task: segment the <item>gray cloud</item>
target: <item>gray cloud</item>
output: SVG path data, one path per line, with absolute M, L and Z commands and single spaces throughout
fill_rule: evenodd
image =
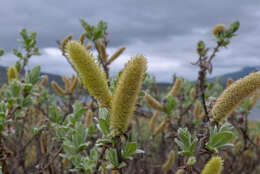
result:
M 93 1 L 79 0 L 75 1 L 61 0 L 22 0 L 2 0 L 0 8 L 0 47 L 9 51 L 13 48 L 19 46 L 16 42 L 18 36 L 18 32 L 23 28 L 38 32 L 38 43 L 44 53 L 42 57 L 38 57 L 32 64 L 38 63 L 44 65 L 43 69 L 50 72 L 57 72 L 54 65 L 58 66 L 60 72 L 64 71 L 67 72 L 68 67 L 64 59 L 59 56 L 54 54 L 57 40 L 63 39 L 67 34 L 71 33 L 75 36 L 79 36 L 83 30 L 79 23 L 79 18 L 85 19 L 92 24 L 96 24 L 100 19 L 108 21 L 110 46 L 109 49 L 112 51 L 122 45 L 126 45 L 127 49 L 123 58 L 118 59 L 113 68 L 113 73 L 117 72 L 132 54 L 142 53 L 148 57 L 149 67 L 148 71 L 156 75 L 160 82 L 170 80 L 173 73 L 184 76 L 190 79 L 194 79 L 198 73 L 195 73 L 197 69 L 189 63 L 195 61 L 197 57 L 195 48 L 197 41 L 202 39 L 206 41 L 210 46 L 214 46 L 214 39 L 210 32 L 212 27 L 218 23 L 223 23 L 227 25 L 235 20 L 241 21 L 241 28 L 238 33 L 238 37 L 233 39 L 228 49 L 222 49 L 214 61 L 214 75 L 220 74 L 237 70 L 244 66 L 256 65 L 260 65 L 259 57 L 260 53 L 259 45 L 260 35 L 260 26 L 257 22 L 260 18 L 259 8 L 260 4 L 259 0 L 243 1 L 245 0 L 228 1 L 224 0 L 214 1 L 203 0 L 197 1 L 192 0 L 180 1 L 167 0 L 161 1 L 141 0 L 105 0 Z M 7 60 L 11 55 L 7 54 L 0 63 L 7 64 L 13 59 Z

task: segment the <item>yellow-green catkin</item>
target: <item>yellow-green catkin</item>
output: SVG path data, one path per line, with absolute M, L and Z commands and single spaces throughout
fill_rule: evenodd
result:
M 249 108 L 248 106 L 248 110 L 254 109 L 253 108 L 257 102 L 260 95 L 260 90 L 259 89 L 257 90 L 251 95 L 249 99 L 250 103 Z
M 199 119 L 200 114 L 202 110 L 201 109 L 201 105 L 200 101 L 197 100 L 194 105 L 193 112 L 193 114 L 194 118 Z
M 108 60 L 107 64 L 110 64 L 111 63 L 116 59 L 123 53 L 126 48 L 124 45 L 123 47 L 119 48 Z
M 202 171 L 201 174 L 221 174 L 221 173 L 223 169 L 223 163 L 224 163 L 221 157 L 217 156 L 212 157 L 208 162 L 207 162 Z
M 147 66 L 147 62 L 146 58 L 142 55 L 138 55 L 134 57 L 126 64 L 126 65 L 123 71 L 118 80 L 112 101 L 112 107 L 110 116 L 110 126 L 112 130 L 112 136 L 117 136 L 126 131 L 130 123 L 131 123 L 136 104 L 142 84 L 144 78 L 144 74 L 146 70 Z
M 196 89 L 194 87 L 190 90 L 189 97 L 190 95 L 190 99 L 194 100 L 196 96 Z
M 184 173 L 184 169 L 178 169 L 176 172 L 176 174 L 183 174 Z
M 71 34 L 69 35 L 62 41 L 60 45 L 60 48 L 64 54 L 65 51 L 65 48 L 67 43 L 72 39 L 72 35 Z
M 154 112 L 154 113 L 152 117 L 149 122 L 149 129 L 152 131 L 150 132 L 154 132 L 156 125 L 156 123 L 160 114 L 160 113 L 161 112 L 158 111 Z
M 179 94 L 182 88 L 183 81 L 182 78 L 178 77 L 180 78 L 177 78 L 172 88 L 168 94 L 167 97 L 172 96 L 177 97 Z
M 98 51 L 103 62 L 106 63 L 107 61 L 107 55 L 105 45 L 100 41 L 98 41 L 96 42 Z
M 212 30 L 212 34 L 215 35 L 217 35 L 217 33 L 222 32 L 226 30 L 226 26 L 223 24 L 218 24 L 214 26 Z
M 91 125 L 93 116 L 93 112 L 91 110 L 90 108 L 86 113 L 85 116 L 85 121 L 84 119 L 85 125 L 87 128 Z
M 161 105 L 159 101 L 158 101 L 154 98 L 147 92 L 146 91 L 144 98 L 145 103 L 150 107 L 155 110 L 160 111 L 164 110 L 163 109 L 163 106 Z
M 232 78 L 228 78 L 226 82 L 226 88 L 232 84 L 233 82 Z
M 51 84 L 52 87 L 57 94 L 61 96 L 65 96 L 66 95 L 66 91 L 61 88 L 55 81 L 52 81 Z
M 86 33 L 82 33 L 80 36 L 79 41 L 80 44 L 84 45 L 85 37 L 86 37 Z
M 232 83 L 229 87 L 224 90 L 220 97 L 218 97 L 218 98 L 213 106 L 211 113 L 212 113 L 213 119 L 215 121 L 222 121 L 223 119 L 228 117 L 237 107 L 241 102 L 245 100 L 245 98 L 251 95 L 255 92 L 256 89 L 260 88 L 260 72 L 254 72 L 256 73 L 252 73 L 247 76 Z
M 171 150 L 170 155 L 169 153 L 168 158 L 166 162 L 162 165 L 162 169 L 166 171 L 170 170 L 173 165 L 175 161 L 175 154 L 173 150 Z
M 8 67 L 8 82 L 10 82 L 14 79 L 19 79 L 19 74 L 15 66 L 12 65 Z
M 48 75 L 44 75 L 42 78 L 42 80 L 40 82 L 39 86 L 41 87 L 46 85 L 48 81 Z
M 68 92 L 71 93 L 73 92 L 77 85 L 78 81 L 77 77 L 73 75 L 72 79 L 71 79 L 69 87 Z
M 163 132 L 167 125 L 167 121 L 168 122 L 165 118 L 155 129 L 153 135 L 157 135 L 162 132 Z
M 111 99 L 112 97 L 108 87 L 107 80 L 105 74 L 101 69 L 97 63 L 95 61 L 93 54 L 92 54 L 82 45 L 75 41 L 70 41 L 72 42 L 67 43 L 66 50 L 69 60 L 72 62 L 73 66 L 78 73 L 78 74 L 81 79 L 84 86 L 92 96 L 93 96 L 99 101 L 102 106 L 106 107 L 110 107 L 111 105 Z
M 63 81 L 65 85 L 65 89 L 66 93 L 68 93 L 70 85 L 70 80 L 64 75 L 61 76 Z

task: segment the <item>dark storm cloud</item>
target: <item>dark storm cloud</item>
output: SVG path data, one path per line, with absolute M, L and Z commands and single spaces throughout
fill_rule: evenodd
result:
M 161 76 L 165 72 L 176 73 L 187 77 L 194 78 L 194 74 L 188 72 L 197 69 L 189 64 L 196 59 L 196 51 L 195 53 L 196 42 L 201 39 L 214 46 L 213 37 L 210 33 L 212 26 L 218 23 L 223 23 L 227 25 L 235 20 L 239 20 L 241 24 L 238 37 L 233 39 L 228 50 L 223 50 L 214 61 L 215 69 L 215 73 L 219 74 L 238 69 L 246 65 L 260 65 L 259 61 L 260 50 L 259 52 L 260 26 L 258 23 L 260 16 L 259 10 L 260 6 L 260 0 L 252 0 L 248 1 L 242 0 L 231 1 L 223 0 L 214 1 L 204 0 L 189 0 L 183 1 L 165 0 L 161 1 L 149 0 L 76 0 L 72 1 L 66 0 L 1 0 L 0 13 L 0 48 L 10 49 L 17 46 L 16 40 L 18 37 L 18 32 L 23 28 L 37 32 L 39 44 L 40 48 L 53 47 L 57 47 L 56 40 L 61 40 L 68 34 L 72 33 L 77 38 L 83 30 L 79 23 L 79 18 L 83 18 L 91 24 L 95 24 L 100 20 L 104 20 L 108 22 L 109 31 L 110 48 L 113 49 L 123 45 L 127 46 L 126 54 L 130 56 L 139 53 L 144 53 L 150 59 L 151 65 L 150 71 L 162 79 L 168 79 L 172 75 L 167 75 L 167 78 Z M 160 58 L 173 67 L 165 66 L 154 66 L 159 63 Z

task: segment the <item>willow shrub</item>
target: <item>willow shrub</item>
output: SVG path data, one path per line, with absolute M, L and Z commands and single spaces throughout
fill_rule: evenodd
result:
M 30 59 L 34 56 L 40 55 L 36 39 L 36 32 L 27 32 L 24 28 L 20 33 L 22 40 L 21 48 L 12 50 L 18 59 L 15 65 L 11 65 L 8 69 L 8 81 L 0 88 L 0 162 L 3 173 L 113 173 L 195 173 L 210 174 L 231 173 L 235 174 L 248 173 L 255 174 L 259 172 L 260 149 L 259 123 L 248 120 L 249 114 L 259 96 L 259 72 L 254 73 L 240 80 L 233 82 L 229 79 L 226 86 L 220 83 L 220 78 L 215 82 L 207 81 L 207 74 L 212 72 L 213 66 L 212 62 L 220 49 L 227 47 L 239 28 L 239 22 L 234 22 L 228 27 L 222 24 L 213 27 L 212 33 L 217 45 L 213 48 L 207 47 L 204 41 L 199 41 L 197 46 L 198 60 L 193 64 L 199 67 L 198 79 L 194 82 L 176 76 L 168 89 L 162 89 L 156 82 L 155 78 L 146 73 L 148 58 L 140 54 L 133 56 L 116 77 L 110 77 L 110 65 L 123 54 L 126 47 L 122 46 L 113 55 L 108 55 L 106 49 L 108 45 L 106 22 L 100 21 L 97 26 L 89 24 L 81 18 L 81 25 L 85 29 L 77 42 L 70 34 L 59 45 L 61 52 L 74 69 L 77 75 L 70 78 L 62 75 L 63 84 L 59 78 L 48 83 L 48 76 L 40 74 L 40 65 L 27 72 L 26 68 Z M 4 61 L 4 51 L 0 50 L 0 55 Z M 92 53 L 96 51 L 97 55 Z

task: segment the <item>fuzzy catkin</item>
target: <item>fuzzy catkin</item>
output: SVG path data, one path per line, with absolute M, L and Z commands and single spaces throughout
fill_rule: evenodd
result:
M 223 163 L 224 163 L 221 157 L 217 156 L 213 157 L 207 162 L 202 171 L 201 174 L 221 174 L 221 173 L 223 169 Z
M 68 78 L 64 75 L 61 76 L 63 81 L 65 85 L 65 90 L 67 94 L 70 86 L 70 82 Z
M 107 55 L 105 46 L 101 41 L 97 41 L 96 43 L 98 51 L 99 51 L 100 55 L 101 58 L 104 63 L 108 62 L 107 61 Z
M 84 45 L 85 37 L 86 37 L 86 33 L 82 33 L 80 36 L 79 41 L 80 44 Z
M 202 110 L 201 109 L 201 105 L 200 101 L 197 100 L 194 105 L 193 114 L 194 118 L 199 119 L 200 114 Z
M 170 170 L 173 165 L 175 161 L 175 154 L 173 150 L 171 150 L 170 155 L 169 153 L 168 158 L 166 162 L 162 165 L 162 169 L 166 171 Z
M 61 96 L 65 96 L 66 95 L 66 91 L 61 88 L 55 81 L 52 81 L 51 84 L 52 87 L 57 94 Z
M 172 88 L 168 94 L 167 97 L 170 96 L 172 96 L 177 97 L 179 94 L 182 88 L 183 81 L 182 78 L 178 77 L 180 78 L 177 78 Z
M 87 128 L 91 125 L 93 116 L 93 113 L 90 109 L 86 112 L 85 117 L 85 121 L 84 119 L 85 124 L 85 128 L 86 126 Z
M 194 100 L 196 96 L 196 89 L 193 87 L 190 91 L 189 96 L 191 100 Z
M 260 88 L 260 72 L 255 72 L 243 78 L 232 83 L 229 87 L 225 89 L 221 95 L 216 101 L 211 111 L 213 118 L 214 121 L 221 121 L 229 116 L 245 98 L 253 94 L 257 88 Z
M 131 122 L 136 103 L 137 101 L 142 84 L 144 78 L 144 74 L 146 70 L 147 66 L 147 62 L 145 57 L 142 55 L 138 55 L 134 57 L 126 64 L 126 65 L 123 71 L 118 80 L 112 101 L 112 107 L 110 117 L 110 126 L 112 130 L 112 136 L 116 136 L 126 131 L 128 127 Z
M 72 39 L 72 35 L 71 34 L 67 36 L 66 37 L 63 41 L 62 41 L 60 45 L 60 50 L 61 48 L 62 52 L 65 52 L 65 48 L 67 43 Z
M 160 113 L 161 112 L 158 111 L 154 112 L 154 113 L 151 119 L 150 120 L 149 125 L 149 129 L 153 132 L 154 132 L 156 125 L 156 123 L 158 119 Z
M 147 92 L 146 91 L 144 98 L 145 103 L 150 107 L 155 110 L 160 111 L 164 110 L 163 109 L 163 106 L 159 103 L 161 102 L 159 102 L 154 98 Z
M 167 124 L 167 120 L 165 119 L 156 127 L 154 132 L 153 135 L 156 135 L 160 133 L 166 128 Z
M 123 47 L 119 48 L 109 59 L 107 63 L 108 64 L 112 63 L 113 61 L 121 55 L 126 48 L 124 45 Z
M 223 24 L 218 24 L 214 26 L 212 30 L 212 34 L 215 35 L 216 35 L 220 32 L 222 32 L 226 30 L 226 26 Z
M 69 86 L 68 92 L 71 93 L 73 92 L 77 85 L 78 81 L 77 77 L 73 75 L 72 80 L 71 78 L 71 82 Z
M 248 106 L 248 110 L 254 109 L 253 108 L 257 102 L 260 95 L 260 90 L 256 90 L 249 99 L 250 103 L 249 108 Z
M 92 96 L 93 96 L 99 101 L 102 106 L 107 107 L 111 107 L 111 99 L 112 97 L 107 84 L 107 80 L 105 74 L 101 69 L 97 63 L 96 63 L 93 55 L 82 45 L 75 41 L 70 41 L 72 42 L 67 43 L 66 50 L 68 57 L 69 58 L 78 74 L 81 79 L 84 86 Z
M 226 82 L 226 88 L 232 84 L 233 82 L 232 78 L 228 78 Z
M 39 86 L 41 86 L 41 87 L 46 85 L 48 81 L 48 77 L 49 76 L 45 75 L 42 77 L 42 81 L 41 79 Z
M 176 174 L 183 174 L 184 172 L 184 170 L 182 169 L 178 169 L 176 172 Z
M 13 79 L 19 79 L 19 74 L 15 66 L 12 65 L 8 67 L 8 80 L 9 84 Z

